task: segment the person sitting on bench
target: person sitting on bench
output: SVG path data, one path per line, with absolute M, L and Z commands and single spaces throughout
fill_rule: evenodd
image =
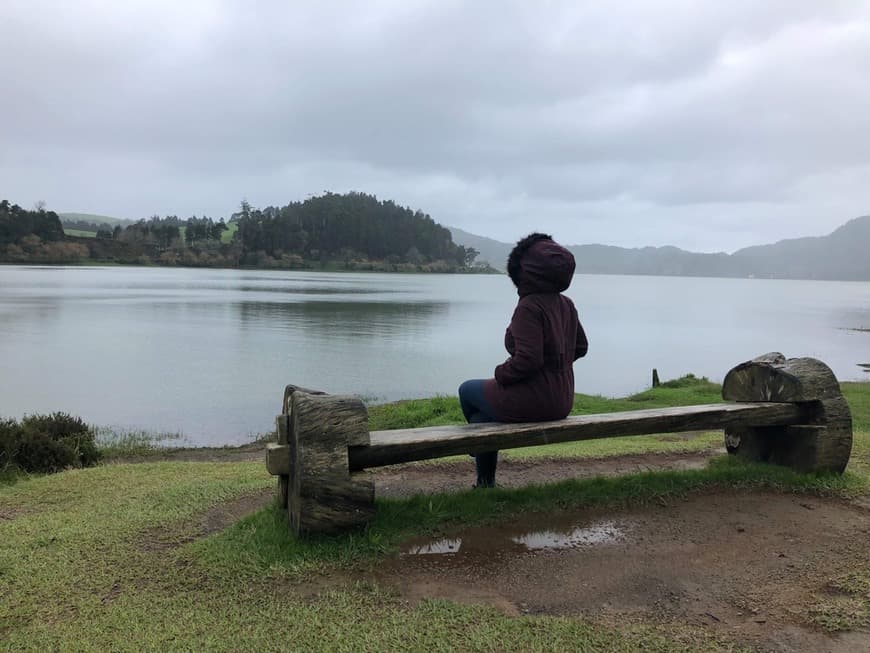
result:
M 517 289 L 519 299 L 505 335 L 505 346 L 511 357 L 495 368 L 494 378 L 466 380 L 459 388 L 459 399 L 464 416 L 469 423 L 494 422 L 533 422 L 563 419 L 571 412 L 574 395 L 573 362 L 587 353 L 588 341 L 573 302 L 561 293 L 569 287 L 576 269 L 573 254 L 545 234 L 533 233 L 517 242 L 507 261 L 507 273 Z M 477 487 L 494 487 L 498 451 L 476 454 Z

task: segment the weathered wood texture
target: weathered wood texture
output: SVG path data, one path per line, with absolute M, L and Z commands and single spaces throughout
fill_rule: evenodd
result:
M 852 424 L 850 410 L 832 370 L 822 362 L 811 358 L 786 359 L 781 353 L 770 353 L 737 366 L 730 371 L 724 380 L 722 393 L 724 399 L 744 402 L 793 402 L 807 412 L 807 417 L 798 424 L 786 426 L 769 426 L 750 421 L 729 426 L 725 431 L 726 448 L 731 453 L 753 460 L 785 465 L 801 472 L 828 471 L 842 473 L 848 464 L 852 443 Z
M 286 412 L 286 408 L 282 408 L 283 413 L 276 417 L 277 442 L 275 446 L 279 449 L 288 448 L 287 452 L 279 452 L 267 446 L 267 468 L 271 474 L 278 474 L 277 493 L 282 508 L 286 508 L 288 504 L 289 470 L 289 416 Z
M 348 458 L 349 445 L 363 445 L 368 442 L 367 411 L 361 400 L 353 397 L 312 394 L 299 390 L 293 390 L 284 402 L 289 416 L 287 453 L 289 457 L 288 494 L 287 508 L 291 527 L 298 535 L 313 532 L 326 533 L 335 532 L 366 523 L 374 512 L 374 484 L 368 472 L 351 473 Z
M 542 445 L 562 442 L 644 434 L 721 429 L 730 425 L 748 423 L 767 425 L 800 424 L 806 416 L 802 409 L 790 403 L 766 403 L 762 404 L 716 404 L 574 416 L 559 421 L 515 424 L 491 423 L 444 426 L 371 432 L 369 446 L 350 448 L 350 465 L 353 470 L 454 455 Z
M 289 476 L 290 472 L 290 468 L 289 461 L 290 457 L 288 444 L 267 443 L 266 448 L 266 460 L 267 470 L 271 475 L 284 476 Z
M 286 385 L 284 391 L 281 409 L 281 415 L 276 416 L 276 423 L 277 443 L 279 447 L 267 447 L 266 458 L 267 468 L 270 473 L 278 475 L 277 493 L 282 508 L 287 508 L 288 504 L 289 481 L 290 441 L 290 415 L 292 408 L 292 403 L 291 399 L 294 392 L 299 391 L 310 394 L 319 395 L 326 394 L 321 391 L 308 389 L 293 385 Z M 285 452 L 284 447 L 288 448 Z
M 849 461 L 852 439 L 851 413 L 832 372 L 823 362 L 808 358 L 787 359 L 774 352 L 739 365 L 729 372 L 723 384 L 723 399 L 740 402 L 576 416 L 557 421 L 519 424 L 492 423 L 368 432 L 368 415 L 364 404 L 356 397 L 334 396 L 293 386 L 286 387 L 280 416 L 276 418 L 278 442 L 267 448 L 267 470 L 279 477 L 279 496 L 288 512 L 291 527 L 297 534 L 337 532 L 366 523 L 374 511 L 374 484 L 366 468 L 464 454 L 582 440 L 656 433 L 724 429 L 727 451 L 752 459 L 789 466 L 800 471 L 843 471 Z
M 324 391 L 309 389 L 299 386 L 289 384 L 285 386 L 282 404 L 282 414 L 286 414 L 289 415 L 291 411 L 291 401 L 292 395 L 296 392 L 301 392 L 312 395 L 322 395 L 326 394 Z
M 800 402 L 820 400 L 841 396 L 839 385 L 833 373 L 828 366 L 814 358 L 799 358 L 787 359 L 781 354 L 774 352 L 740 364 L 728 372 L 723 383 L 722 396 L 727 400 L 747 402 L 779 401 Z

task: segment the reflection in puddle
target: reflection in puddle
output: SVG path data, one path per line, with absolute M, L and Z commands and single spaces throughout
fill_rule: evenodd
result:
M 442 539 L 430 543 L 419 545 L 409 547 L 405 553 L 409 555 L 444 554 L 452 554 L 458 552 L 461 546 L 462 539 Z
M 575 529 L 567 533 L 548 531 L 530 533 L 511 538 L 515 542 L 525 545 L 529 550 L 544 549 L 564 549 L 587 545 L 601 545 L 615 543 L 623 540 L 624 536 L 623 532 L 614 522 L 606 521 L 599 524 Z
M 519 553 L 542 550 L 570 549 L 588 546 L 600 546 L 621 543 L 626 540 L 625 527 L 612 520 L 607 520 L 572 528 L 568 527 L 561 531 L 544 528 L 531 531 L 518 526 L 505 526 L 485 527 L 466 530 L 458 537 L 435 540 L 415 540 L 406 544 L 401 555 L 419 556 L 423 555 L 459 557 L 461 550 L 461 557 L 491 557 L 506 553 Z

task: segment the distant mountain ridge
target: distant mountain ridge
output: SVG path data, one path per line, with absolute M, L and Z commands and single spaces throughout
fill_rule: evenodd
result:
M 676 276 L 745 277 L 799 279 L 870 281 L 870 216 L 863 216 L 849 221 L 827 236 L 786 239 L 772 244 L 747 247 L 732 253 L 696 253 L 670 246 L 658 247 L 626 248 L 596 244 L 568 246 L 577 259 L 577 272 L 593 274 L 627 274 Z M 476 248 L 480 253 L 477 259 L 489 262 L 495 268 L 503 270 L 512 245 L 476 235 L 454 228 L 450 228 L 453 239 L 457 244 Z

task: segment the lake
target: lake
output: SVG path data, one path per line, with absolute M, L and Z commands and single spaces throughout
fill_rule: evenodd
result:
M 357 394 L 369 403 L 453 393 L 463 379 L 490 376 L 495 365 L 504 360 L 503 335 L 517 298 L 506 275 L 406 275 L 118 267 L 0 267 L 0 416 L 21 417 L 24 413 L 66 411 L 97 425 L 183 434 L 189 445 L 239 444 L 271 429 L 287 383 L 338 393 Z M 870 363 L 870 332 L 858 330 L 870 328 L 870 283 L 629 276 L 577 275 L 567 294 L 575 301 L 590 341 L 589 355 L 575 364 L 576 391 L 616 397 L 648 388 L 653 367 L 664 380 L 690 372 L 720 381 L 733 365 L 773 349 L 790 356 L 815 356 L 831 366 L 840 380 L 870 380 L 858 363 Z

